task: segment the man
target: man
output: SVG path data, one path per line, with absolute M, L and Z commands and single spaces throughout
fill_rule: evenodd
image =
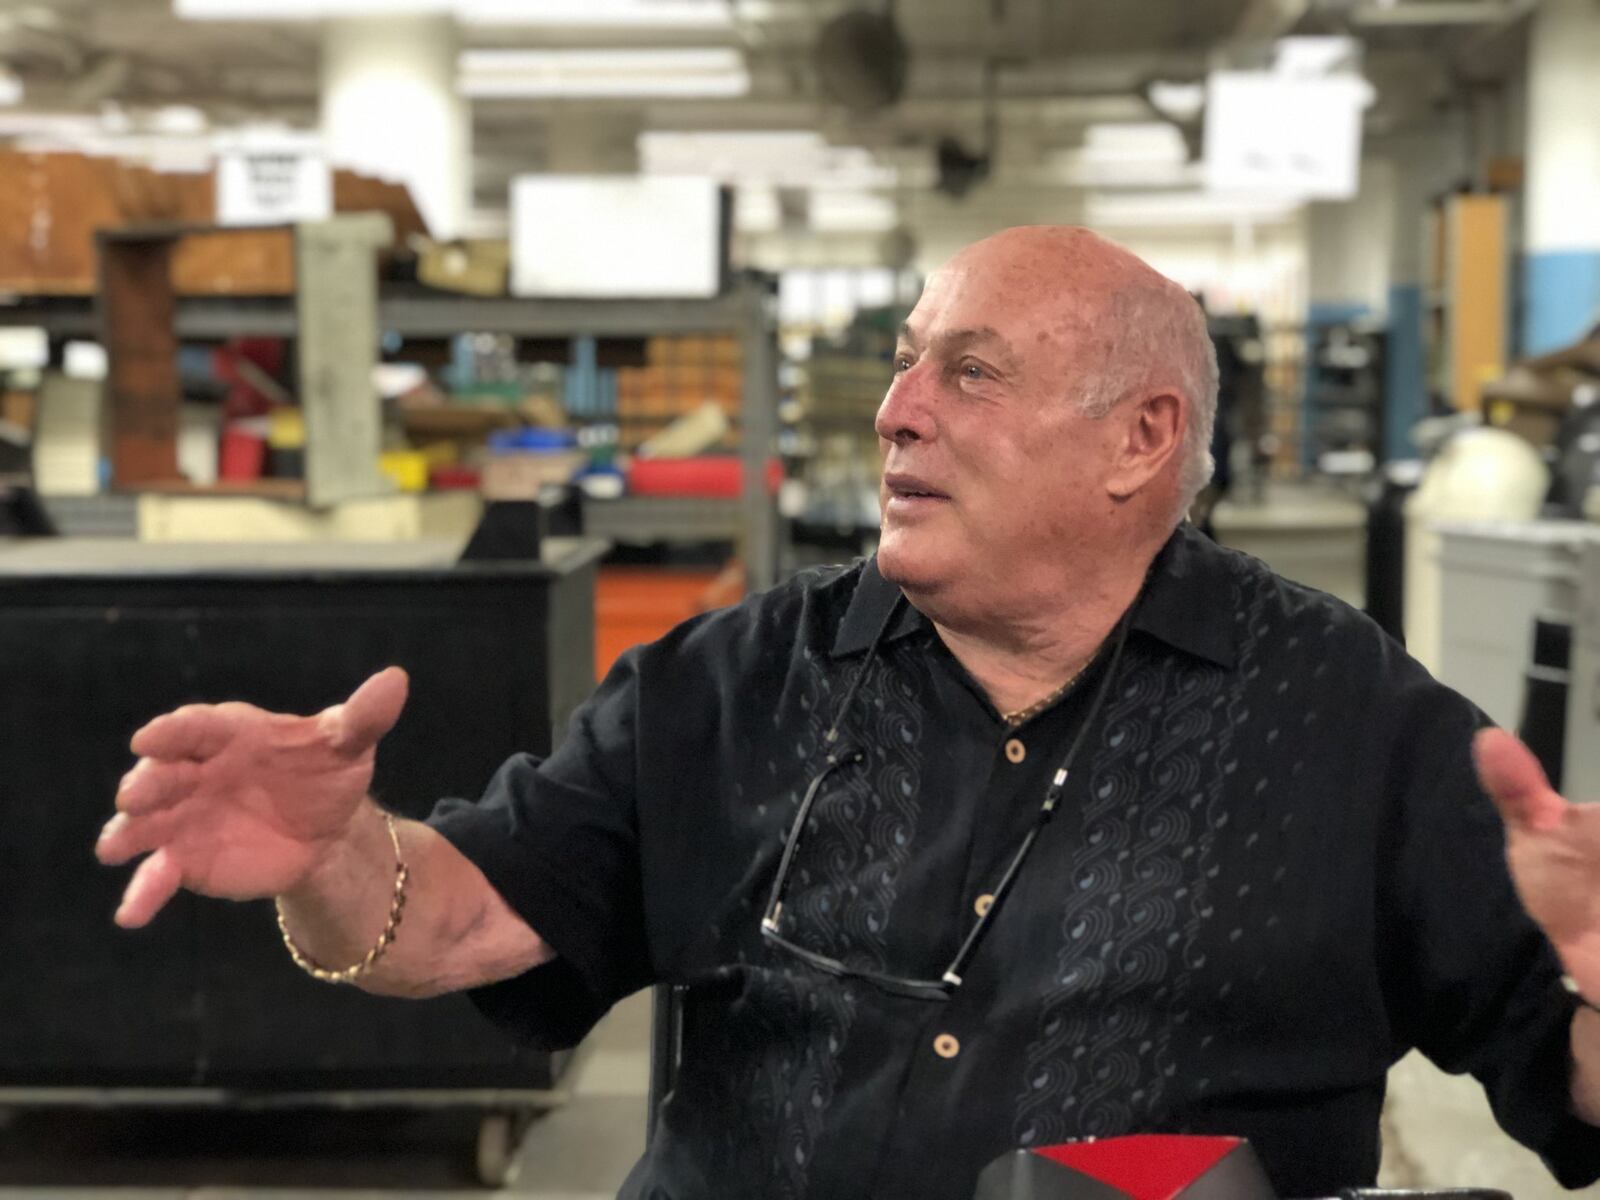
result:
M 1186 294 L 1127 253 L 1081 229 L 1013 229 L 967 249 L 932 278 L 905 328 L 877 425 L 885 460 L 882 543 L 874 562 L 811 573 L 624 656 L 548 762 L 509 761 L 480 804 L 443 803 L 428 823 L 387 823 L 366 795 L 376 743 L 398 718 L 407 685 L 397 670 L 374 676 L 346 704 L 305 719 L 231 705 L 183 709 L 145 726 L 98 852 L 109 863 L 147 852 L 116 919 L 141 926 L 181 885 L 214 897 L 278 897 L 284 936 L 307 968 L 338 968 L 370 991 L 417 996 L 470 987 L 489 1014 L 534 1042 L 570 1045 L 618 998 L 657 981 L 686 985 L 683 1068 L 653 1141 L 623 1192 L 629 1197 L 969 1197 L 981 1166 L 1014 1147 L 1143 1130 L 1235 1133 L 1251 1138 L 1283 1195 L 1310 1197 L 1373 1179 L 1385 1069 L 1412 1044 L 1485 1082 L 1501 1122 L 1574 1184 L 1600 1173 L 1600 1017 L 1565 994 L 1563 968 L 1587 997 L 1600 997 L 1600 812 L 1566 806 L 1513 738 L 1485 733 L 1478 744 L 1483 779 L 1505 815 L 1518 904 L 1495 811 L 1474 783 L 1468 748 L 1483 719 L 1353 610 L 1209 543 L 1179 521 L 1205 479 L 1217 374 L 1201 314 Z

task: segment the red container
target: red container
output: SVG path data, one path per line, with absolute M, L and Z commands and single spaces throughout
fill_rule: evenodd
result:
M 231 481 L 251 481 L 260 479 L 263 474 L 267 451 L 267 443 L 265 437 L 236 429 L 225 429 L 220 438 L 218 475 L 220 479 Z
M 736 498 L 743 493 L 743 468 L 741 459 L 731 456 L 704 456 L 679 459 L 635 459 L 626 474 L 629 492 L 641 496 L 666 496 Z M 766 481 L 769 494 L 775 494 L 783 480 L 782 463 L 775 458 L 767 460 Z
M 438 466 L 430 472 L 430 486 L 436 490 L 470 490 L 475 491 L 479 488 L 481 480 L 480 472 L 475 468 L 464 466 Z

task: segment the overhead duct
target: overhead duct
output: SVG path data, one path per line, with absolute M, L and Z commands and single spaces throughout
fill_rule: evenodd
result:
M 869 116 L 895 104 L 904 93 L 909 69 L 909 49 L 892 15 L 856 9 L 835 16 L 822 28 L 813 52 L 818 81 L 825 95 L 857 116 Z
M 984 63 L 983 78 L 984 122 L 982 147 L 976 152 L 969 152 L 956 137 L 947 135 L 940 138 L 935 146 L 936 189 L 958 201 L 989 178 L 999 150 L 1000 120 L 998 99 L 1000 63 L 991 58 Z
M 947 136 L 939 139 L 936 148 L 936 189 L 955 199 L 961 199 L 990 176 L 992 162 L 991 153 L 974 154 L 967 151 L 955 137 Z

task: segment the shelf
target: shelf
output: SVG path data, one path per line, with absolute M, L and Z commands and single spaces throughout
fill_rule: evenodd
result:
M 525 337 L 643 337 L 655 335 L 726 333 L 740 331 L 760 307 L 753 289 L 738 288 L 716 298 L 697 300 L 622 300 L 483 298 L 391 285 L 380 292 L 379 321 L 382 330 L 410 338 L 448 338 L 464 332 L 501 333 Z M 292 297 L 183 297 L 178 301 L 177 328 L 180 337 L 198 340 L 221 339 L 243 334 L 267 337 L 293 337 L 298 326 Z M 20 297 L 11 302 L 0 298 L 0 326 L 37 326 L 58 337 L 98 337 L 100 330 L 98 313 L 92 297 Z
M 631 496 L 613 500 L 583 500 L 583 527 L 585 536 L 630 544 L 696 541 L 736 541 L 744 534 L 746 517 L 742 499 L 683 497 L 643 497 Z
M 774 303 L 759 279 L 741 278 L 722 296 L 698 300 L 623 300 L 483 298 L 441 292 L 414 285 L 385 285 L 380 289 L 377 325 L 381 331 L 411 339 L 441 339 L 475 331 L 532 338 L 605 337 L 700 334 L 736 334 L 742 343 L 743 398 L 740 413 L 731 419 L 741 432 L 748 487 L 742 498 L 724 501 L 619 501 L 597 511 L 598 535 L 627 541 L 738 538 L 744 547 L 752 590 L 776 583 L 778 520 L 764 484 L 764 465 L 776 438 L 778 399 Z M 178 338 L 193 341 L 219 340 L 235 336 L 294 337 L 298 329 L 293 297 L 188 297 L 178 299 L 175 324 Z M 93 297 L 0 297 L 0 327 L 40 327 L 57 339 L 101 337 L 100 315 Z

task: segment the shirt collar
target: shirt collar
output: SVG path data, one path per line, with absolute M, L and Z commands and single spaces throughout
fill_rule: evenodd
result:
M 1233 573 L 1228 563 L 1228 553 L 1185 521 L 1173 533 L 1154 559 L 1149 578 L 1134 615 L 1132 628 L 1225 668 L 1235 665 Z M 879 574 L 875 556 L 865 562 L 830 651 L 835 658 L 867 650 L 901 593 L 899 588 Z M 885 645 L 930 625 L 926 618 L 908 602 L 901 606 L 883 637 Z
M 1178 526 L 1153 561 L 1150 576 L 1134 616 L 1132 628 L 1155 637 L 1172 646 L 1226 668 L 1234 667 L 1237 657 L 1234 613 L 1237 606 L 1232 554 L 1186 521 Z
M 878 570 L 874 556 L 865 561 L 849 605 L 840 624 L 831 651 L 834 658 L 867 650 L 901 594 L 899 587 L 884 578 Z M 900 607 L 890 628 L 885 631 L 883 640 L 886 645 L 930 624 L 920 612 L 907 602 Z

